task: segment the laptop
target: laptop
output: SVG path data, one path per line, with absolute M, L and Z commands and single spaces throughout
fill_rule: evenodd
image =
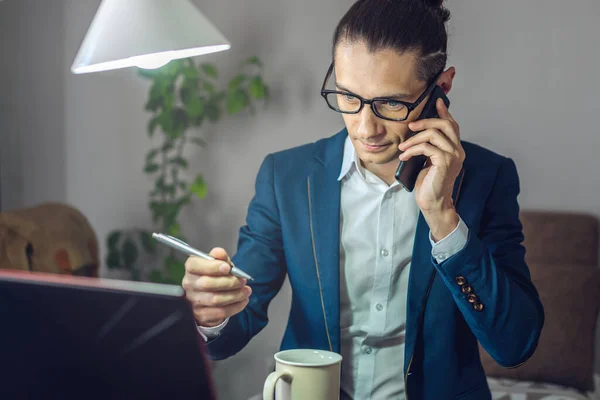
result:
M 216 399 L 215 390 L 203 341 L 197 330 L 192 310 L 180 286 L 4 270 L 0 270 L 0 399 L 76 398 L 81 399 L 144 399 L 157 398 Z

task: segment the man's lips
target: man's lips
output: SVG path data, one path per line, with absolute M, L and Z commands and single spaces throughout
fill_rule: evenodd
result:
M 365 142 L 361 142 L 361 143 L 367 150 L 371 151 L 375 151 L 383 149 L 389 146 L 391 143 L 378 144 L 378 145 L 363 143 Z

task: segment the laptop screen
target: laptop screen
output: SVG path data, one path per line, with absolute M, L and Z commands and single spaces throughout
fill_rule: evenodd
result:
M 204 344 L 198 332 L 191 308 L 180 286 L 54 275 L 0 270 L 0 398 L 64 398 L 71 395 L 80 398 L 175 398 L 214 399 L 215 395 L 208 360 L 204 352 Z

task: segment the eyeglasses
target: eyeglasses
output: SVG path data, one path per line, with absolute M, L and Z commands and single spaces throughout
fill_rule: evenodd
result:
M 359 114 L 365 104 L 370 105 L 374 114 L 380 118 L 392 121 L 405 121 L 413 110 L 417 108 L 420 104 L 435 87 L 437 82 L 438 74 L 433 81 L 415 102 L 406 102 L 398 99 L 381 97 L 370 99 L 365 99 L 358 95 L 347 91 L 327 90 L 325 88 L 333 72 L 333 62 L 330 66 L 322 86 L 321 93 L 330 108 L 335 111 L 347 114 Z

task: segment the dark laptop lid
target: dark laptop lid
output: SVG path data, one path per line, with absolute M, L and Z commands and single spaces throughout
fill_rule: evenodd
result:
M 183 289 L 178 286 L 0 270 L 0 398 L 105 398 L 176 398 L 215 399 L 208 361 L 204 354 L 204 344 L 197 330 L 191 307 L 185 299 Z

